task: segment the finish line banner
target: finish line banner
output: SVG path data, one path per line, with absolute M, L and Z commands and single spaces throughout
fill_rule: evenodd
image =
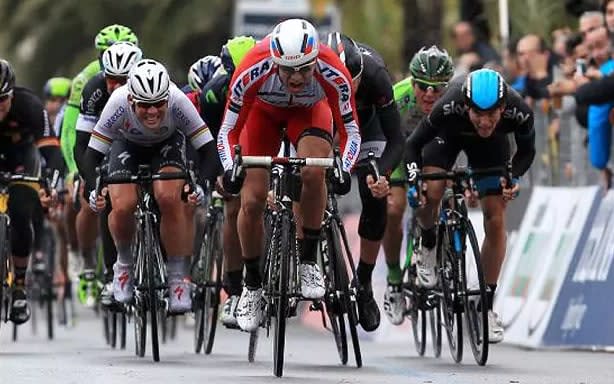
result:
M 562 285 L 584 229 L 590 220 L 590 214 L 597 200 L 598 187 L 569 188 L 551 187 L 535 187 L 513 247 L 500 282 L 494 309 L 500 313 L 505 329 L 505 341 L 529 347 L 539 347 L 542 343 L 542 337 L 545 332 Z

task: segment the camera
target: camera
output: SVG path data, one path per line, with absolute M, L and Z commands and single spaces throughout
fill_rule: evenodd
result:
M 578 74 L 584 76 L 585 76 L 587 69 L 587 63 L 585 59 L 578 58 L 577 60 L 576 58 L 576 65 L 575 63 L 576 69 L 576 74 Z

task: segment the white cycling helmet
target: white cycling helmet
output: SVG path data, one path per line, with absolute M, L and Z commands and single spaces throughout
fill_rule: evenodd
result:
M 149 59 L 143 59 L 135 64 L 130 71 L 128 82 L 128 90 L 133 99 L 137 101 L 155 102 L 167 99 L 169 94 L 170 79 L 167 71 L 165 67 L 157 61 Z
M 102 62 L 105 75 L 127 77 L 134 64 L 142 59 L 142 50 L 132 43 L 128 42 L 118 42 L 115 43 L 105 50 L 102 56 Z
M 275 26 L 270 36 L 270 52 L 273 60 L 276 64 L 286 66 L 296 67 L 312 61 L 318 56 L 319 50 L 319 38 L 315 27 L 307 21 L 302 19 L 288 19 Z
M 218 56 L 208 55 L 196 61 L 190 68 L 188 74 L 188 83 L 192 90 L 201 90 L 206 83 L 213 78 L 217 71 L 221 68 L 222 64 L 221 60 Z

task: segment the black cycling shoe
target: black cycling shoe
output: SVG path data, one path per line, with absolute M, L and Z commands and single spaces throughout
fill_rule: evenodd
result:
M 363 285 L 359 283 L 357 291 L 357 302 L 359 323 L 366 332 L 371 332 L 377 329 L 380 323 L 380 312 L 377 304 L 374 298 L 372 288 L 370 284 L 366 285 Z
M 30 319 L 31 313 L 30 305 L 27 300 L 27 296 L 24 287 L 14 287 L 12 291 L 11 304 L 10 315 L 10 319 L 14 324 L 18 325 L 22 324 L 26 322 Z

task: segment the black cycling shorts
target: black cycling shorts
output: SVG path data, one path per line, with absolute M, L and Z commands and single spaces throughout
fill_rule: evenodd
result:
M 109 169 L 108 174 L 110 177 L 124 175 L 137 174 L 139 165 L 149 164 L 153 173 L 158 172 L 161 168 L 169 166 L 175 167 L 181 170 L 186 170 L 186 164 L 185 137 L 181 132 L 177 131 L 170 137 L 162 142 L 152 146 L 145 146 L 122 139 L 116 140 L 112 143 L 109 154 Z

